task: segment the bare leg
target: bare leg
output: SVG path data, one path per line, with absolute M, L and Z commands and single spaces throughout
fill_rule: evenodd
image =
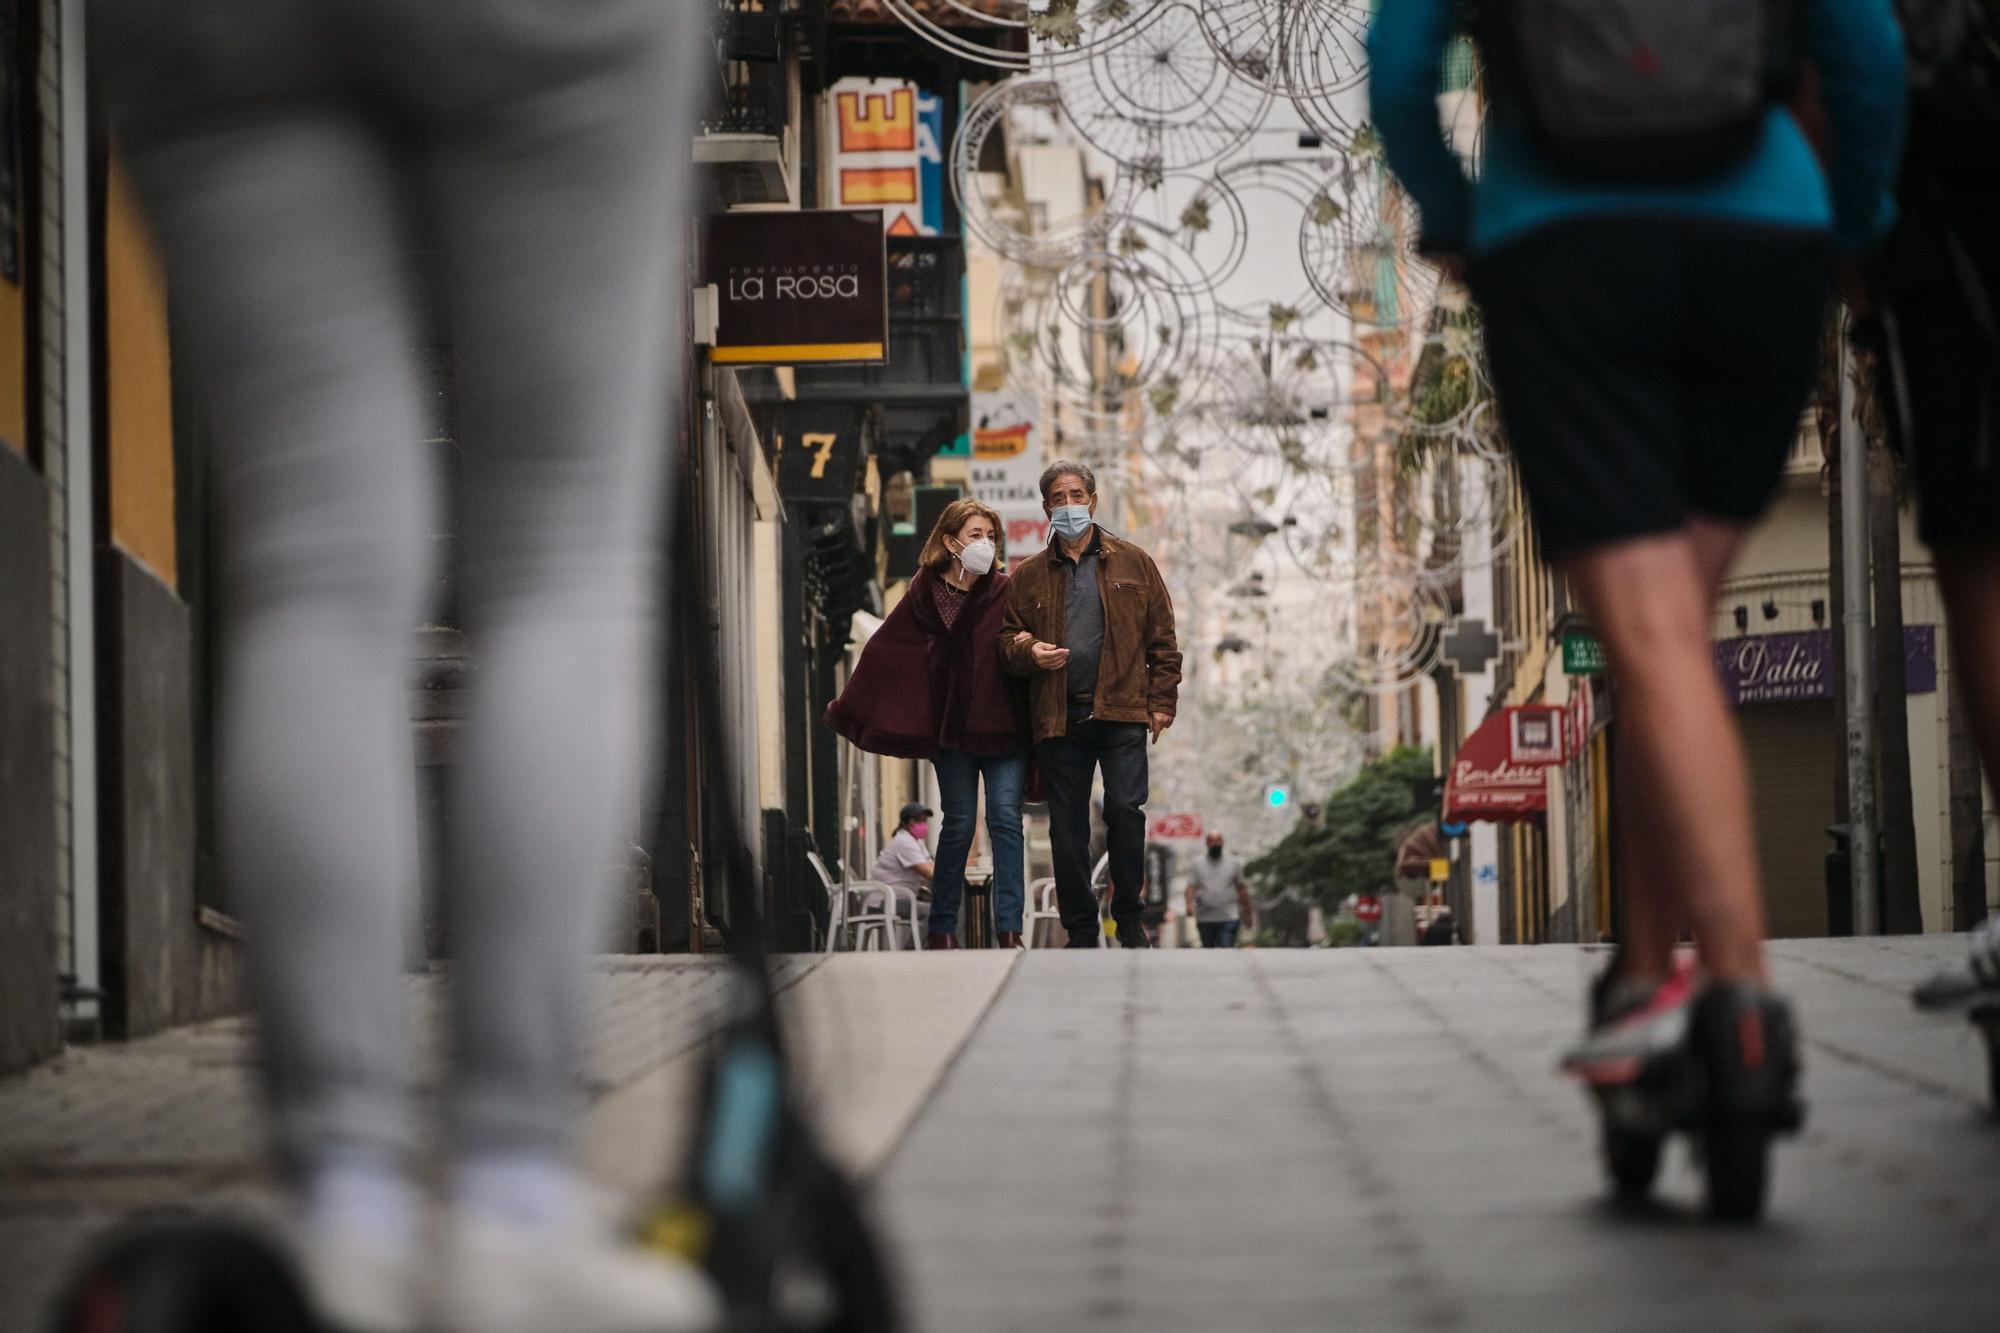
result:
M 1635 783 L 1620 793 L 1627 865 L 1634 873 L 1627 975 L 1664 975 L 1680 919 L 1692 923 L 1706 970 L 1719 980 L 1762 981 L 1762 896 L 1748 811 L 1747 765 L 1711 661 L 1710 626 L 1715 591 L 1734 554 L 1740 531 L 1700 522 L 1678 533 L 1641 538 L 1583 552 L 1563 562 L 1563 571 L 1600 628 L 1620 686 L 1621 776 Z
M 1661 804 L 1650 770 L 1635 761 L 1635 749 L 1622 744 L 1615 750 L 1614 789 L 1620 797 L 1615 817 L 1620 821 L 1620 873 L 1629 890 L 1617 967 L 1624 978 L 1661 982 L 1670 974 L 1673 950 L 1688 921 L 1678 882 L 1654 852 L 1664 837 L 1655 818 Z M 1693 547 L 1705 604 L 1712 610 L 1746 534 L 1740 526 L 1696 518 L 1686 530 Z

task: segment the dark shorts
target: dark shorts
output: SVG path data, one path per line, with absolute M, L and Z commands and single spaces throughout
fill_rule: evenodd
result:
M 1520 470 L 1544 556 L 1553 559 L 1591 546 L 1680 529 L 1695 515 L 1747 524 L 1761 515 L 1778 490 L 1816 367 L 1822 319 L 1831 285 L 1831 245 L 1823 233 L 1688 220 L 1599 218 L 1552 224 L 1476 258 L 1469 281 L 1483 312 L 1489 360 L 1502 422 Z
M 1878 384 L 1889 410 L 1890 437 L 1912 468 L 1918 500 L 1919 533 L 1928 545 L 1946 550 L 2000 543 L 2000 350 L 1987 340 L 1956 286 L 1927 288 L 1898 296 L 1890 308 L 1900 353 L 1901 391 L 1887 354 L 1877 356 Z M 1882 322 L 1872 322 L 1863 341 L 1886 353 Z M 1989 278 L 1989 289 L 2000 293 L 2000 272 Z

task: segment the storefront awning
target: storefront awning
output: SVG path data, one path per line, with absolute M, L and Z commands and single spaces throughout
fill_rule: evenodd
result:
M 1461 744 L 1447 778 L 1442 819 L 1449 823 L 1481 820 L 1501 822 L 1528 819 L 1544 813 L 1547 808 L 1545 763 L 1516 760 L 1513 736 L 1515 708 L 1505 708 L 1493 713 Z M 1554 758 L 1560 759 L 1560 746 Z

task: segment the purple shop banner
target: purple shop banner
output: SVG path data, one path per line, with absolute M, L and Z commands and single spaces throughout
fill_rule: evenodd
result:
M 1713 656 L 1730 702 L 1735 705 L 1830 699 L 1833 685 L 1832 630 L 1821 630 L 1748 636 L 1714 642 Z M 1935 626 L 1923 625 L 1904 628 L 1905 683 L 1908 694 L 1934 693 L 1937 683 Z

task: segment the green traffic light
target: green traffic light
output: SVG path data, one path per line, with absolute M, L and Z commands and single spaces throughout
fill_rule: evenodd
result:
M 1281 786 L 1270 788 L 1267 799 L 1271 807 L 1276 808 L 1282 807 L 1287 804 L 1289 797 L 1287 789 Z

